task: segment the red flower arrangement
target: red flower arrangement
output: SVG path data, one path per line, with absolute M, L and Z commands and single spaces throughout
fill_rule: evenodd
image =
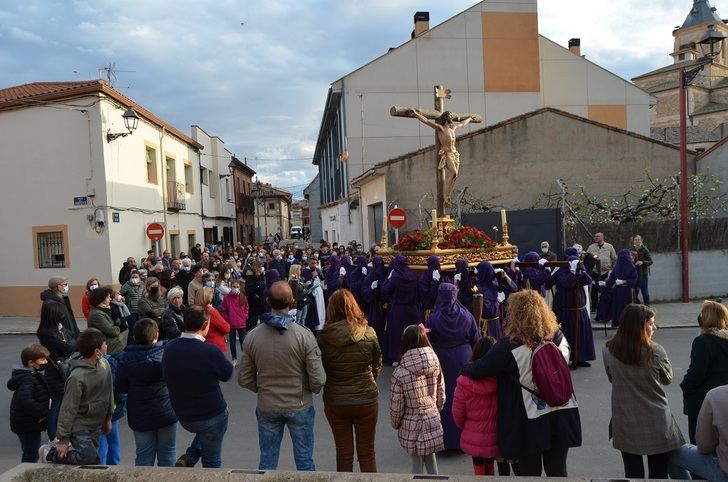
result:
M 473 227 L 462 227 L 454 228 L 448 231 L 438 245 L 438 249 L 489 249 L 494 247 L 496 243 L 484 232 Z M 430 250 L 432 244 L 434 233 L 432 227 L 424 230 L 418 229 L 407 233 L 400 237 L 399 242 L 394 248 L 398 250 L 405 251 Z
M 445 234 L 444 239 L 437 245 L 441 249 L 489 249 L 494 247 L 496 243 L 484 232 L 473 227 L 465 226 L 450 230 Z
M 433 229 L 429 228 L 425 230 L 419 229 L 409 232 L 400 237 L 398 244 L 394 247 L 399 250 L 406 251 L 427 250 L 431 247 L 434 234 Z

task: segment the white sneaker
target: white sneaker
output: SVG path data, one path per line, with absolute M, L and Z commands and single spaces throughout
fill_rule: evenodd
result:
M 238 361 L 237 359 L 233 359 L 232 361 L 233 367 L 236 367 L 238 365 Z
M 397 362 L 393 362 L 392 365 L 393 368 L 395 368 L 400 364 Z
M 41 445 L 38 451 L 39 457 L 39 463 L 53 463 L 51 459 L 50 461 L 48 456 L 55 452 L 55 443 L 51 442 L 46 444 Z

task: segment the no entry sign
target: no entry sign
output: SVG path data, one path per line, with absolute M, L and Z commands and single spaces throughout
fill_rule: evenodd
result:
M 392 228 L 397 229 L 404 227 L 407 221 L 407 215 L 405 211 L 400 208 L 396 207 L 389 211 L 388 218 L 388 222 Z
M 153 241 L 157 241 L 161 240 L 164 236 L 164 227 L 162 224 L 154 222 L 156 223 L 151 223 L 147 226 L 146 230 L 146 234 L 149 239 Z

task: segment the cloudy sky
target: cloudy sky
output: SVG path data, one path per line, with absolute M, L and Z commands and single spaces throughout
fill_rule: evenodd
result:
M 297 198 L 316 171 L 311 161 L 329 83 L 409 39 L 415 10 L 429 11 L 431 27 L 477 3 L 471 0 L 4 0 L 0 1 L 0 88 L 35 81 L 82 80 L 104 76 L 100 68 L 113 62 L 118 72 L 114 86 L 186 133 L 193 123 L 220 137 L 239 158 L 246 157 L 262 179 L 290 189 Z M 672 28 L 683 23 L 693 0 L 542 0 L 539 4 L 539 33 L 563 45 L 573 36 L 582 38 L 582 54 L 626 79 L 671 62 Z M 728 0 L 712 0 L 721 15 L 728 16 Z

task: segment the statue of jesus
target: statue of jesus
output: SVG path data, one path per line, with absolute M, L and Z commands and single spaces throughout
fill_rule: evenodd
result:
M 445 111 L 434 122 L 422 115 L 419 109 L 415 108 L 411 110 L 412 115 L 424 124 L 434 129 L 440 144 L 440 149 L 438 153 L 440 160 L 438 166 L 438 176 L 443 171 L 450 174 L 446 189 L 444 191 L 444 200 L 445 206 L 450 206 L 452 194 L 458 176 L 460 164 L 459 154 L 456 148 L 456 139 L 455 130 L 467 126 L 473 120 L 471 116 L 459 123 L 453 123 L 452 117 L 450 111 Z

